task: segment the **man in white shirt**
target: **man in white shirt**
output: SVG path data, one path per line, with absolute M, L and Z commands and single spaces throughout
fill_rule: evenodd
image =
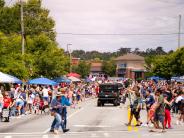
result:
M 45 87 L 44 87 L 42 91 L 43 95 L 43 99 L 44 101 L 48 101 L 49 99 L 48 100 L 49 94 L 48 93 L 49 91 L 47 86 Z

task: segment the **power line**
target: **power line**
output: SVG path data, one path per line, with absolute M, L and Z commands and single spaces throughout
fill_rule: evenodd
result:
M 56 33 L 59 35 L 69 35 L 84 36 L 160 36 L 164 35 L 162 36 L 178 35 L 178 33 L 149 33 L 151 34 L 147 33 L 141 33 L 143 34 L 139 33 Z M 180 33 L 180 34 L 184 34 L 184 33 Z

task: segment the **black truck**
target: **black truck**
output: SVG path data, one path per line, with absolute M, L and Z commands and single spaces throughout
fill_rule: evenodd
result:
M 120 94 L 121 96 L 121 90 L 123 86 L 122 84 L 118 83 L 103 83 L 105 84 L 100 84 L 99 89 L 100 87 L 99 91 L 97 103 L 97 106 L 104 106 L 105 103 L 111 103 L 115 105 L 113 106 L 119 106 L 120 104 L 121 99 Z

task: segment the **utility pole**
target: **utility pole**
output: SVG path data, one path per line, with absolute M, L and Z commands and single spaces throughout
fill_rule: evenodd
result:
M 23 7 L 23 0 L 20 0 L 20 8 L 21 22 L 21 35 L 22 39 L 21 43 L 22 47 L 22 55 L 24 55 L 25 51 L 25 41 L 24 34 L 25 36 L 24 29 L 24 20 Z
M 70 62 L 70 74 L 72 71 L 72 57 L 71 48 L 68 47 L 73 44 L 67 44 L 67 50 L 69 54 Z
M 180 48 L 181 35 L 181 15 L 179 15 L 179 24 L 178 37 L 178 48 Z

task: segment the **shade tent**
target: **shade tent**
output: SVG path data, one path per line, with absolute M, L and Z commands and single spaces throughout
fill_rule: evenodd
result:
M 67 78 L 69 79 L 73 82 L 80 82 L 81 80 L 75 77 L 72 76 Z
M 76 73 L 70 73 L 66 75 L 68 76 L 66 77 L 73 77 L 80 78 L 80 75 Z
M 88 78 L 87 77 L 84 81 L 88 83 L 92 82 L 92 80 Z
M 23 82 L 21 80 L 13 76 L 0 72 L 0 83 L 15 83 L 20 84 Z
M 57 83 L 56 82 L 46 78 L 35 78 L 37 79 L 30 80 L 29 79 L 28 84 L 34 84 L 47 85 L 57 85 Z
M 182 82 L 184 82 L 184 77 L 182 76 L 180 77 L 171 77 L 171 81 Z
M 70 83 L 72 81 L 67 78 L 63 77 L 58 77 L 53 80 L 54 81 L 58 83 Z

